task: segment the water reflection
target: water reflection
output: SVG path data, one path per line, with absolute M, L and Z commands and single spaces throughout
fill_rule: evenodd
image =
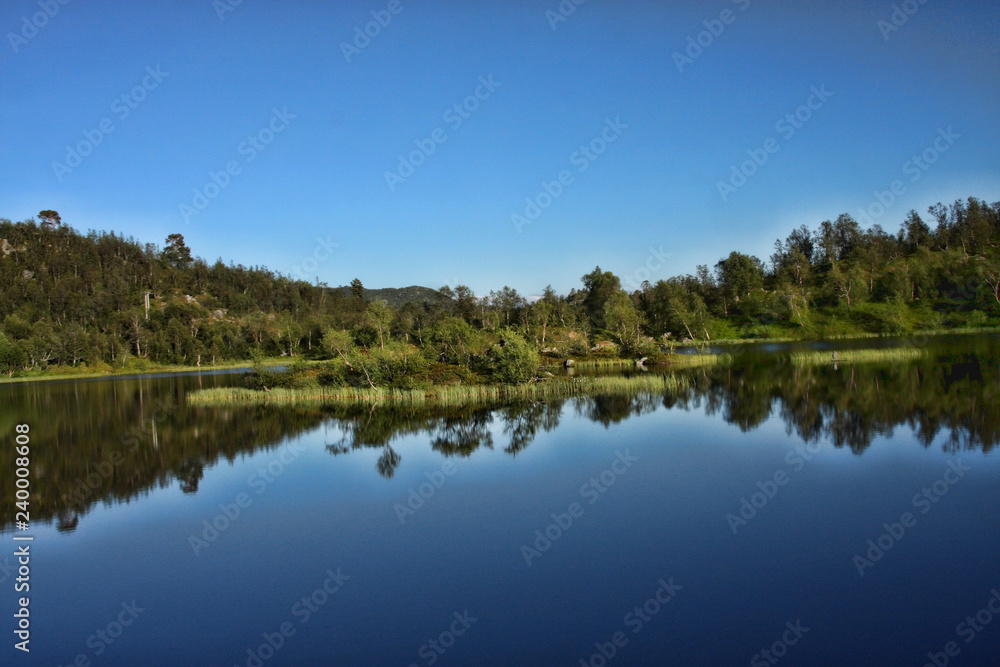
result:
M 259 406 L 212 408 L 187 406 L 184 393 L 197 388 L 236 383 L 236 376 L 212 375 L 0 386 L 0 430 L 10 433 L 17 422 L 31 425 L 33 446 L 32 519 L 56 522 L 59 531 L 72 532 L 95 503 L 129 500 L 177 482 L 182 494 L 196 494 L 207 469 L 221 461 L 280 446 L 286 439 L 326 424 L 341 432 L 339 441 L 326 444 L 331 455 L 348 455 L 359 449 L 380 448 L 376 474 L 391 479 L 403 459 L 392 444 L 407 436 L 420 437 L 445 456 L 471 457 L 478 449 L 500 447 L 512 457 L 528 448 L 540 432 L 552 431 L 568 413 L 608 426 L 664 408 L 702 411 L 748 432 L 775 416 L 783 420 L 788 431 L 808 442 L 827 440 L 861 455 L 878 435 L 889 435 L 899 426 L 910 428 L 919 442 L 929 447 L 941 434 L 945 450 L 991 450 L 1000 439 L 1000 412 L 996 403 L 1000 386 L 1000 345 L 995 337 L 974 337 L 935 350 L 924 360 L 900 364 L 795 366 L 758 352 L 744 350 L 729 366 L 689 370 L 690 388 L 671 395 L 598 396 L 550 402 L 528 402 L 491 409 L 482 407 L 421 409 L 360 406 Z M 4 522 L 14 516 L 13 449 L 4 447 L 2 489 Z

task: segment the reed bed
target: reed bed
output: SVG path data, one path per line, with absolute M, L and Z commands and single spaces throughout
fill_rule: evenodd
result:
M 685 368 L 694 367 L 710 366 L 718 364 L 727 364 L 732 362 L 732 356 L 728 354 L 674 354 L 668 356 L 665 360 L 666 364 L 672 367 L 681 367 Z
M 727 363 L 732 360 L 729 354 L 671 354 L 669 355 L 659 355 L 646 361 L 645 365 L 652 366 L 659 365 L 680 366 L 687 367 L 712 365 L 720 363 Z M 596 368 L 628 368 L 637 366 L 637 359 L 590 359 L 574 360 L 573 367 L 581 369 Z
M 803 365 L 840 363 L 863 363 L 908 361 L 924 357 L 927 353 L 926 348 L 900 347 L 898 348 L 870 349 L 855 349 L 828 351 L 795 352 L 790 354 L 789 358 L 792 363 Z
M 580 368 L 599 368 L 614 367 L 621 368 L 636 367 L 638 359 L 606 358 L 598 358 L 586 359 L 574 359 L 571 367 Z
M 633 377 L 586 377 L 548 380 L 520 385 L 452 385 L 410 390 L 312 387 L 301 389 L 274 389 L 266 392 L 240 388 L 215 388 L 196 391 L 187 396 L 187 402 L 201 405 L 291 403 L 323 403 L 334 404 L 379 403 L 411 406 L 440 405 L 497 404 L 536 400 L 550 400 L 587 395 L 628 395 L 640 393 L 676 393 L 688 388 L 688 379 L 675 375 L 650 374 Z

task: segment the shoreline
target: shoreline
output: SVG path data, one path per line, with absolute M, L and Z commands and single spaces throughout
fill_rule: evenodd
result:
M 219 371 L 249 370 L 253 363 L 252 359 L 211 365 L 196 366 L 188 365 L 160 365 L 144 369 L 114 370 L 95 370 L 75 372 L 54 372 L 42 371 L 38 374 L 20 377 L 0 377 L 0 385 L 49 381 L 122 378 L 165 375 L 179 373 L 192 374 Z M 748 339 L 721 339 L 714 341 L 675 342 L 673 347 L 687 349 L 714 346 L 738 346 L 779 343 L 796 343 L 809 344 L 836 341 L 903 339 L 921 337 L 938 337 L 952 335 L 1000 334 L 1000 327 L 985 327 L 967 328 L 937 329 L 912 334 L 898 335 L 862 334 L 821 338 L 795 338 L 783 337 Z M 574 359 L 574 366 L 586 369 L 605 367 L 620 367 L 635 366 L 637 359 L 623 358 L 580 357 Z M 697 361 L 679 360 L 669 361 L 650 361 L 649 365 L 670 367 L 675 366 L 701 365 Z M 291 363 L 291 359 L 279 357 L 264 360 L 263 364 L 268 367 L 283 366 Z M 319 360 L 306 360 L 309 365 L 325 363 Z M 720 356 L 716 355 L 678 355 L 672 356 Z M 552 368 L 551 362 L 542 366 Z

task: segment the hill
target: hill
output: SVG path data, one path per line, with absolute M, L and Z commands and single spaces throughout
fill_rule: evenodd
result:
M 421 305 L 438 297 L 438 290 L 420 286 L 408 286 L 410 287 L 396 288 L 364 289 L 363 294 L 366 301 L 384 300 L 391 306 L 398 308 L 408 304 L 416 304 Z M 346 299 L 351 296 L 351 290 L 350 285 L 337 288 Z

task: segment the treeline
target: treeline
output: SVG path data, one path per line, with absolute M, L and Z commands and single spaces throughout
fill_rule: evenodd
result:
M 416 346 L 425 360 L 466 366 L 515 332 L 539 352 L 559 356 L 654 354 L 676 341 L 776 337 L 806 338 L 869 334 L 887 335 L 950 328 L 1000 325 L 1000 204 L 973 199 L 929 207 L 926 219 L 912 210 L 894 235 L 877 226 L 865 230 L 846 213 L 811 230 L 803 225 L 778 242 L 769 261 L 734 251 L 711 268 L 699 265 L 695 274 L 660 280 L 627 294 L 616 275 L 595 267 L 569 295 L 558 295 L 549 287 L 533 302 L 507 286 L 480 299 L 467 286 L 441 287 L 433 297 L 396 306 L 365 299 L 365 288 L 355 279 L 349 291 L 292 279 L 262 267 L 247 267 L 193 257 L 182 236 L 173 234 L 162 247 L 107 232 L 81 234 L 59 222 L 55 211 L 44 211 L 43 223 L 0 220 L 0 371 L 11 374 L 58 366 L 130 368 L 150 364 L 206 365 L 264 355 L 335 357 L 341 352 L 376 349 L 406 356 Z

